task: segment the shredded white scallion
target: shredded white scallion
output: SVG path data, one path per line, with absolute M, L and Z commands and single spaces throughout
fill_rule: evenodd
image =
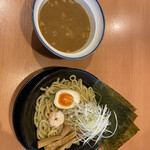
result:
M 90 139 L 91 140 L 95 141 L 95 142 L 94 146 L 101 138 L 108 138 L 112 137 L 115 133 L 117 129 L 118 125 L 118 122 L 116 113 L 113 111 L 115 117 L 116 123 L 116 125 L 114 131 L 110 131 L 107 129 L 110 124 L 111 126 L 111 122 L 109 121 L 111 114 L 106 104 L 104 107 L 96 103 L 98 102 L 91 102 L 84 104 L 85 103 L 77 104 L 76 103 L 76 107 L 72 110 L 69 109 L 64 113 L 69 114 L 69 117 L 67 117 L 66 124 L 73 126 L 73 125 L 75 126 L 75 130 L 76 136 L 78 139 L 78 140 L 83 142 L 84 144 L 87 143 L 89 144 Z M 109 133 L 112 135 L 106 136 L 102 135 L 105 133 Z

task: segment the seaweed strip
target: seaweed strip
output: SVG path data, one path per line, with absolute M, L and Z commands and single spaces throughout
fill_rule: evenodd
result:
M 118 130 L 115 135 L 108 139 L 104 139 L 102 140 L 98 143 L 102 150 L 116 150 L 120 147 L 125 143 L 136 134 L 139 129 L 136 126 L 129 118 L 122 126 L 118 128 Z
M 95 84 L 93 87 L 94 91 L 95 91 L 101 95 L 102 95 L 102 97 L 100 101 L 100 104 L 103 105 L 107 104 L 111 111 L 115 111 L 116 115 L 117 113 L 118 123 L 118 128 L 116 132 L 112 137 L 107 139 L 103 138 L 98 144 L 102 149 L 103 150 L 116 150 L 122 145 L 126 142 L 137 133 L 138 129 L 139 130 L 133 122 L 136 119 L 137 115 L 133 112 L 137 109 L 124 98 L 118 93 L 111 88 L 105 84 L 99 81 L 95 83 Z M 115 127 L 116 121 L 115 123 L 115 118 L 112 113 L 111 119 L 110 117 L 111 126 L 108 127 L 109 130 L 113 131 Z M 98 99 L 97 95 L 96 98 L 97 99 Z M 107 137 L 107 134 L 106 135 Z
M 133 112 L 137 109 L 123 97 L 117 92 L 113 90 L 113 89 L 106 85 L 105 86 L 105 87 L 110 95 L 116 99 L 118 100 L 132 111 L 133 111 Z
M 122 137 L 120 137 L 120 138 L 113 147 L 117 149 L 123 145 L 125 143 L 136 134 L 139 130 L 139 128 L 133 123 L 128 127 L 128 131 L 127 129 L 126 131 Z
M 103 90 L 108 94 L 110 94 L 108 95 L 119 101 L 125 106 L 127 107 L 133 112 L 137 109 L 123 97 L 117 92 L 113 89 L 109 87 L 109 86 L 98 80 L 94 85 L 93 88 L 95 92 L 96 90 L 96 92 L 101 94 L 102 96 L 103 94 Z M 103 99 L 103 96 L 102 97 Z
M 113 113 L 113 111 L 117 114 L 118 122 L 119 120 L 118 125 L 121 126 L 129 117 L 131 120 L 135 120 L 136 116 L 136 115 L 128 106 L 130 105 L 126 106 L 125 105 L 124 100 L 126 101 L 125 99 L 120 96 L 114 97 L 113 97 L 111 93 L 116 93 L 115 95 L 119 94 L 118 93 L 114 91 L 114 90 L 110 88 L 103 83 L 101 82 L 97 82 L 93 87 L 94 91 L 95 91 L 101 95 L 102 95 L 102 97 L 100 101 L 100 105 L 105 105 L 106 103 L 108 107 Z M 112 129 L 115 128 L 115 118 L 113 117 L 111 117 L 110 120 L 112 123 L 111 127 Z M 123 100 L 118 100 L 118 98 L 120 98 Z M 97 96 L 96 99 L 98 99 Z M 114 92 L 109 92 L 112 91 Z M 109 88 L 109 90 L 107 89 Z
M 135 135 L 139 130 L 139 128 L 132 122 L 128 128 L 122 136 L 117 140 L 115 144 L 109 144 L 112 142 L 109 140 L 105 140 L 103 144 L 101 145 L 101 149 L 104 150 L 117 150 L 118 149 L 125 143 Z

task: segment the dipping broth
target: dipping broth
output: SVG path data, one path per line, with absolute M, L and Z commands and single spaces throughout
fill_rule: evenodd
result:
M 63 52 L 72 52 L 76 51 L 80 49 L 85 45 L 89 38 L 91 29 L 90 21 L 88 16 L 86 12 L 82 6 L 73 0 L 49 0 L 45 3 L 44 3 L 40 10 L 39 15 L 39 25 L 41 32 L 43 36 L 50 45 L 56 49 Z

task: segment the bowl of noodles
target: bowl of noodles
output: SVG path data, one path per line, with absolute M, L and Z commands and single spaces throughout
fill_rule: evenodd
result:
M 61 133 L 63 126 L 64 125 L 61 125 L 57 127 L 50 126 L 48 120 L 50 112 L 56 112 L 60 109 L 65 114 L 65 110 L 57 108 L 54 104 L 53 100 L 57 91 L 64 89 L 68 89 L 70 90 L 84 92 L 84 97 L 89 97 L 90 100 L 94 99 L 94 93 L 91 88 L 86 88 L 93 86 L 96 80 L 96 78 L 90 74 L 86 72 L 78 70 L 79 69 L 61 69 L 59 70 L 54 72 L 46 76 L 41 80 L 38 83 L 33 89 L 29 95 L 27 99 L 27 101 L 24 108 L 22 124 L 23 128 L 24 136 L 28 146 L 32 149 L 36 149 L 37 147 L 37 142 L 38 140 L 42 140 L 49 137 L 57 136 Z M 80 146 L 76 144 L 75 146 L 74 144 L 72 149 L 76 149 Z M 86 101 L 82 97 L 80 101 Z M 52 101 L 48 98 L 52 97 Z M 46 95 L 43 93 L 47 93 Z M 97 145 L 94 146 L 97 147 Z M 67 114 L 67 109 L 66 112 Z M 46 118 L 44 117 L 47 116 Z
M 46 69 L 29 80 L 22 89 L 17 98 L 14 106 L 13 117 L 13 122 L 16 135 L 18 139 L 25 148 L 29 150 L 35 150 L 39 149 L 44 150 L 63 150 L 67 149 L 72 150 L 93 150 L 97 149 L 101 146 L 107 147 L 112 145 L 112 143 L 117 142 L 123 133 L 125 129 L 123 122 L 130 116 L 127 115 L 133 115 L 133 111 L 125 107 L 124 104 L 117 100 L 119 98 L 119 94 L 114 91 L 96 78 L 96 77 L 89 73 L 85 71 L 77 69 L 69 68 L 55 67 Z M 118 95 L 117 99 L 112 96 L 111 93 L 112 91 Z M 120 135 L 120 129 L 122 132 Z

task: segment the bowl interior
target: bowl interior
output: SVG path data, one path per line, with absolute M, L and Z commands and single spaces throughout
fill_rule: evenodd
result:
M 64 79 L 62 78 L 69 79 L 70 75 L 71 75 L 75 74 L 78 79 L 81 78 L 83 79 L 83 84 L 87 86 L 87 87 L 91 86 L 92 87 L 98 79 L 94 77 L 94 76 L 86 72 L 76 69 L 71 69 L 67 68 L 65 69 L 61 69 L 50 74 L 46 76 L 41 80 L 39 82 L 33 89 L 30 93 L 26 100 L 25 106 L 22 115 L 22 119 L 21 126 L 23 134 L 24 140 L 26 141 L 26 145 L 27 149 L 33 150 L 37 149 L 37 143 L 36 128 L 34 125 L 34 121 L 33 121 L 35 110 L 36 101 L 37 99 L 42 93 L 40 90 L 40 87 L 43 87 L 50 86 L 57 78 Z M 69 149 L 71 150 L 82 150 L 86 149 L 87 150 L 92 148 L 87 145 L 82 146 L 82 145 L 79 146 L 75 145 L 71 145 L 73 146 Z M 97 145 L 95 145 L 95 148 L 97 148 Z
M 74 0 L 78 3 L 84 8 L 88 15 L 91 23 L 91 32 L 90 37 L 86 44 L 79 50 L 75 52 L 69 53 L 67 53 L 59 51 L 53 47 L 46 41 L 41 32 L 39 26 L 38 21 L 38 17 L 40 9 L 42 6 L 47 0 L 35 0 L 33 7 L 32 13 L 33 25 L 36 33 L 41 42 L 45 45 L 46 48 L 55 54 L 61 57 L 65 58 L 72 58 L 70 59 L 80 58 L 88 55 L 94 51 L 98 46 L 102 40 L 104 33 L 105 24 L 103 12 L 100 5 L 97 0 Z

